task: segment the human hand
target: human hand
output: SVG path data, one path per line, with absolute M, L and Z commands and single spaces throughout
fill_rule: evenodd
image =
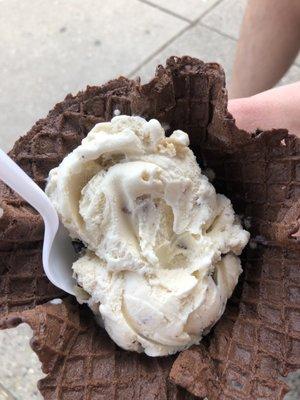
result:
M 290 133 L 300 137 L 300 80 L 299 82 L 269 90 L 247 98 L 235 99 L 229 101 L 228 105 L 228 109 L 235 119 L 238 127 L 253 133 L 257 128 L 264 130 L 268 130 L 274 128 L 284 128 L 288 129 Z

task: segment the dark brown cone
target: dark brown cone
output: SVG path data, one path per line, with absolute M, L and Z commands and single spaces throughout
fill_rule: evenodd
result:
M 50 112 L 47 118 L 38 122 L 27 135 L 16 143 L 10 154 L 43 188 L 49 170 L 58 164 L 72 149 L 76 147 L 96 122 L 110 120 L 116 108 L 123 114 L 135 114 L 157 119 L 170 126 L 170 130 L 183 129 L 189 133 L 192 145 L 201 166 L 212 168 L 217 176 L 213 183 L 218 191 L 227 195 L 232 200 L 235 209 L 251 226 L 252 244 L 243 256 L 244 277 L 234 299 L 228 305 L 226 313 L 204 344 L 180 354 L 171 372 L 172 381 L 186 388 L 196 395 L 207 395 L 209 399 L 221 399 L 250 400 L 257 398 L 282 399 L 287 388 L 278 378 L 299 367 L 300 361 L 299 311 L 300 307 L 299 239 L 300 211 L 299 199 L 300 187 L 299 159 L 300 155 L 300 141 L 283 130 L 249 134 L 236 128 L 234 121 L 227 111 L 227 98 L 223 70 L 216 64 L 207 64 L 189 57 L 170 57 L 165 68 L 159 65 L 155 78 L 148 84 L 141 86 L 139 82 L 120 78 L 100 87 L 91 87 L 74 97 L 70 95 Z M 0 189 L 0 206 L 5 210 L 0 222 L 0 255 L 13 253 L 17 247 L 28 261 L 26 250 L 34 248 L 40 254 L 43 226 L 40 217 L 20 199 L 1 184 Z M 22 318 L 30 312 L 15 314 L 14 297 L 19 304 L 16 310 L 30 308 L 57 295 L 50 284 L 43 290 L 42 297 L 36 297 L 36 275 L 43 276 L 40 258 L 28 262 L 28 274 L 24 298 L 22 289 L 14 290 L 15 271 L 22 271 L 23 263 L 12 256 L 10 261 L 4 261 L 0 268 L 1 301 L 2 310 L 9 319 Z M 63 391 L 60 399 L 68 399 L 68 393 Z M 43 351 L 47 357 L 46 345 Z

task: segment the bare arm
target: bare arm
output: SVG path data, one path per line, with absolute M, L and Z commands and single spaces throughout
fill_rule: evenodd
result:
M 258 128 L 262 129 L 283 128 L 287 129 L 292 133 L 300 137 L 300 80 L 298 82 L 288 85 L 272 89 L 250 97 L 246 98 L 230 100 L 228 106 L 229 112 L 233 115 L 236 120 L 237 126 L 248 131 L 254 131 Z
M 249 0 L 242 25 L 239 42 L 237 47 L 233 70 L 232 79 L 229 89 L 230 98 L 247 97 L 271 88 L 279 81 L 292 63 L 297 54 L 300 47 L 300 0 Z

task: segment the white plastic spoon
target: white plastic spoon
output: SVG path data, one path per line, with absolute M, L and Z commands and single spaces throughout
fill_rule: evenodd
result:
M 45 230 L 43 246 L 43 267 L 48 278 L 54 285 L 71 294 L 74 294 L 74 286 L 76 282 L 72 275 L 72 271 L 71 266 L 76 259 L 76 255 L 70 238 L 67 231 L 59 221 L 57 213 L 46 194 L 42 190 L 7 154 L 0 149 L 0 179 L 16 192 L 33 207 L 40 213 L 44 221 L 45 226 Z

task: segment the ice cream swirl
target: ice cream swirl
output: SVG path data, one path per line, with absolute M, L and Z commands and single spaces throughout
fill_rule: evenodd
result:
M 168 138 L 158 120 L 147 121 L 140 117 L 118 116 L 109 122 L 97 124 L 77 148 L 65 158 L 59 166 L 50 172 L 46 192 L 56 208 L 63 223 L 73 237 L 82 240 L 87 248 L 87 252 L 74 263 L 73 269 L 78 282 L 90 296 L 88 302 L 93 310 L 100 313 L 107 331 L 116 343 L 126 349 L 145 352 L 152 356 L 165 355 L 174 353 L 200 341 L 204 333 L 220 318 L 236 284 L 241 270 L 239 255 L 249 239 L 249 234 L 243 229 L 233 210 L 230 200 L 219 194 L 201 171 L 189 146 L 188 134 L 177 130 Z

